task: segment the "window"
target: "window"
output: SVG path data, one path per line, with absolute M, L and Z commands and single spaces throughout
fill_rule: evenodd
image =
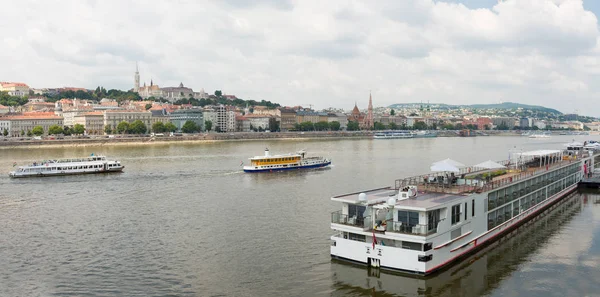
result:
M 362 242 L 366 242 L 366 237 L 367 236 L 353 233 L 348 233 L 350 241 L 351 240 L 353 240 Z
M 473 198 L 472 203 L 472 217 L 475 217 L 475 201 Z
M 349 208 L 348 217 L 356 217 L 360 219 L 364 218 L 363 217 L 363 213 L 365 212 L 367 206 L 350 204 L 348 206 Z
M 452 224 L 456 224 L 456 223 L 460 222 L 460 204 L 458 204 L 453 206 L 452 207 L 452 211 L 451 222 Z
M 465 205 L 464 210 L 465 210 L 464 213 L 464 219 L 466 222 L 467 218 L 467 202 L 465 202 L 464 207 Z
M 427 262 L 432 260 L 432 255 L 428 255 L 422 256 L 424 255 L 419 255 L 418 257 L 418 261 L 421 262 Z
M 413 227 L 417 225 L 418 225 L 419 221 L 418 212 L 406 211 L 398 211 L 398 220 L 400 223 L 401 221 L 403 226 Z
M 439 218 L 440 216 L 440 209 L 436 209 L 438 210 L 435 210 L 427 212 L 428 216 L 428 231 L 436 231 L 437 229 L 438 224 L 440 220 Z

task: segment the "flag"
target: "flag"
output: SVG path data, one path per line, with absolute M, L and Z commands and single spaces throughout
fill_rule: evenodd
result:
M 14 168 L 17 164 L 17 162 L 14 162 L 13 165 Z
M 374 229 L 372 235 L 373 240 L 372 245 L 372 246 L 374 250 L 376 243 L 377 245 L 376 235 L 375 237 Z
M 244 162 L 243 164 L 243 161 L 241 161 L 240 166 L 243 166 Z

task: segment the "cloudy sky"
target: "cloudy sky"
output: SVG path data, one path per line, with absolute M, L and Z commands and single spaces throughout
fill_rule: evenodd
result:
M 600 116 L 600 59 L 600 37 L 597 15 L 600 11 L 600 1 L 562 0 L 454 0 L 441 1 L 421 0 L 336 1 L 308 0 L 236 0 L 202 1 L 83 0 L 43 1 L 20 0 L 3 3 L 3 16 L 0 20 L 2 47 L 0 51 L 0 81 L 23 81 L 35 88 L 68 86 L 94 88 L 99 85 L 109 88 L 132 89 L 136 60 L 139 64 L 142 82 L 151 80 L 161 86 L 174 86 L 182 82 L 196 90 L 203 88 L 211 94 L 216 88 L 245 99 L 266 99 L 286 105 L 313 105 L 317 108 L 338 107 L 350 109 L 356 101 L 364 109 L 371 90 L 375 107 L 404 102 L 431 102 L 452 104 L 514 102 L 545 105 L 567 113 L 578 110 L 580 114 Z

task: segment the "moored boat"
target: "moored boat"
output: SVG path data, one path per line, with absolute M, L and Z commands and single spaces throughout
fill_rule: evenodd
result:
M 415 136 L 413 133 L 405 131 L 379 131 L 381 132 L 376 132 L 373 136 L 374 139 L 401 139 L 414 138 Z
M 320 168 L 328 166 L 331 164 L 331 160 L 323 157 L 306 157 L 306 151 L 300 151 L 294 154 L 275 155 L 271 155 L 267 147 L 264 156 L 256 156 L 250 159 L 251 164 L 243 167 L 244 172 L 267 172 L 299 169 L 316 168 Z
M 414 138 L 431 138 L 436 137 L 438 136 L 436 131 L 417 131 L 412 133 L 414 136 Z
M 335 196 L 331 200 L 342 204 L 339 210 L 331 214 L 331 228 L 334 232 L 331 241 L 330 253 L 332 258 L 353 262 L 385 270 L 391 270 L 413 274 L 427 275 L 446 268 L 468 255 L 501 238 L 559 201 L 568 193 L 575 190 L 583 175 L 594 168 L 593 152 L 580 151 L 570 155 L 564 150 L 541 150 L 511 154 L 509 160 L 498 162 L 487 161 L 469 168 L 450 159 L 434 163 L 431 168 L 433 173 L 396 180 L 393 186 Z
M 92 155 L 91 157 L 48 160 L 37 162 L 24 166 L 19 166 L 17 170 L 9 172 L 9 176 L 14 178 L 27 177 L 39 177 L 63 175 L 88 174 L 101 173 L 121 172 L 125 167 L 118 161 L 109 160 L 104 156 L 96 156 Z

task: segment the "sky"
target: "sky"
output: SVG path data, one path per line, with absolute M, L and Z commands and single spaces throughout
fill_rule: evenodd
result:
M 34 88 L 71 86 L 94 89 L 98 86 L 125 90 L 133 88 L 135 67 L 138 62 L 142 84 L 152 81 L 162 87 L 177 86 L 180 82 L 196 91 L 202 89 L 211 94 L 217 89 L 244 99 L 267 100 L 285 105 L 312 105 L 318 109 L 331 107 L 351 109 L 356 102 L 361 109 L 366 108 L 370 92 L 375 107 L 397 103 L 420 102 L 459 104 L 514 102 L 547 106 L 568 113 L 577 112 L 583 115 L 600 116 L 600 39 L 597 16 L 600 11 L 600 1 L 562 0 L 408 0 L 346 1 L 294 0 L 147 1 L 137 0 L 81 0 L 43 1 L 21 0 L 3 3 L 4 14 L 1 19 L 0 80 L 24 82 Z

